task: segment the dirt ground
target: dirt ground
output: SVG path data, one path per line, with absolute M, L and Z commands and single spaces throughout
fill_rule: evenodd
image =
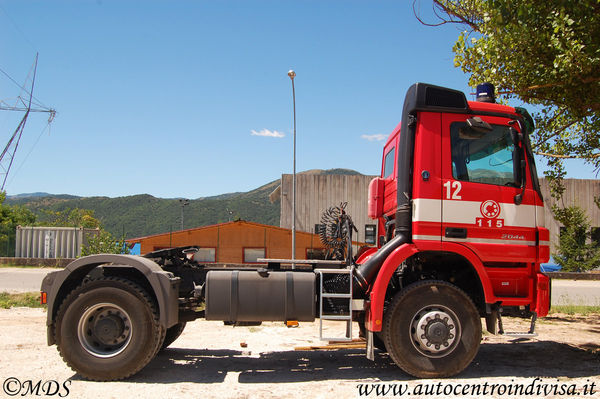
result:
M 360 397 L 360 389 L 383 389 L 391 387 L 409 387 L 410 394 L 396 392 L 396 396 L 415 397 L 437 387 L 429 397 L 483 397 L 508 398 L 525 396 L 509 392 L 510 385 L 530 386 L 534 393 L 526 397 L 589 397 L 600 398 L 600 314 L 587 317 L 555 316 L 540 320 L 537 327 L 538 337 L 527 340 L 485 335 L 478 354 L 472 364 L 456 378 L 439 380 L 420 380 L 410 377 L 397 368 L 386 354 L 376 351 L 374 362 L 367 360 L 362 349 L 296 351 L 294 347 L 324 344 L 318 338 L 319 323 L 302 323 L 299 328 L 288 329 L 280 323 L 266 323 L 259 327 L 226 327 L 220 322 L 197 321 L 189 324 L 180 338 L 169 348 L 160 353 L 145 369 L 126 381 L 103 383 L 84 381 L 63 363 L 55 347 L 46 346 L 45 311 L 40 309 L 15 308 L 0 311 L 0 378 L 4 386 L 0 396 L 8 397 L 7 392 L 15 394 L 16 384 L 55 381 L 62 387 L 56 396 L 79 398 L 253 398 L 349 398 Z M 505 331 L 526 331 L 527 323 L 516 319 L 505 319 Z M 485 384 L 488 390 L 486 395 L 468 390 Z M 45 396 L 40 390 L 39 395 L 28 393 L 24 397 Z M 498 391 L 489 392 L 493 384 Z M 377 397 L 374 390 L 368 397 Z M 25 390 L 16 393 L 21 398 Z

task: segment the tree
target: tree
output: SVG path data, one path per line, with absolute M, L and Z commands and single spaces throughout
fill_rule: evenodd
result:
M 455 65 L 469 75 L 469 85 L 474 86 L 485 81 L 493 83 L 504 98 L 515 98 L 540 107 L 541 111 L 534 113 L 537 129 L 531 137 L 535 153 L 546 157 L 550 170 L 547 174 L 558 197 L 562 192 L 561 178 L 565 175 L 563 160 L 569 158 L 581 158 L 598 170 L 600 165 L 600 2 L 596 0 L 572 0 L 550 1 L 526 0 L 432 0 L 434 13 L 439 20 L 431 22 L 424 21 L 417 13 L 418 0 L 414 0 L 415 15 L 423 23 L 428 25 L 457 24 L 464 28 L 453 48 L 455 55 Z
M 577 206 L 572 206 L 560 208 L 555 205 L 553 210 L 556 220 L 563 224 L 564 228 L 561 232 L 559 242 L 556 253 L 553 254 L 554 259 L 562 268 L 562 270 L 572 272 L 584 272 L 600 266 L 600 248 L 597 243 L 591 241 L 591 226 L 588 218 L 583 209 Z
M 16 205 L 12 206 L 4 204 L 6 197 L 6 192 L 0 192 L 0 250 L 7 256 L 14 256 L 14 246 L 16 231 L 16 227 L 20 225 L 25 226 L 34 224 L 36 220 L 35 215 L 28 209 L 24 207 Z
M 114 238 L 108 231 L 100 229 L 98 235 L 88 236 L 88 241 L 87 245 L 82 246 L 82 252 L 81 256 L 88 256 L 88 255 L 104 253 L 111 254 L 129 254 L 129 248 L 124 238 L 118 239 Z

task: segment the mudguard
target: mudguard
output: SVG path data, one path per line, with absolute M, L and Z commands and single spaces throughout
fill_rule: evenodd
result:
M 384 262 L 369 293 L 370 305 L 367 310 L 366 321 L 366 326 L 368 330 L 376 332 L 381 331 L 383 319 L 383 309 L 386 291 L 390 278 L 399 265 L 411 256 L 422 251 L 430 251 L 439 250 L 438 243 L 430 244 L 421 241 L 418 245 L 406 243 L 396 248 Z M 491 283 L 482 263 L 473 252 L 461 245 L 453 243 L 443 243 L 443 250 L 457 254 L 465 258 L 472 266 L 478 277 L 481 284 L 486 303 L 495 303 L 498 299 L 493 294 Z
M 383 310 L 386 290 L 391 277 L 400 264 L 408 258 L 418 252 L 418 250 L 415 245 L 406 243 L 395 249 L 385 261 L 381 268 L 373 285 L 369 293 L 370 305 L 367 309 L 366 322 L 366 328 L 370 331 L 378 332 L 382 330 L 383 314 Z
M 58 308 L 60 304 L 56 299 L 67 294 L 64 290 L 79 284 L 91 270 L 99 266 L 104 266 L 114 268 L 133 268 L 142 274 L 152 289 L 149 294 L 155 297 L 158 305 L 161 325 L 166 329 L 178 323 L 178 290 L 180 282 L 180 277 L 174 277 L 172 273 L 164 271 L 159 265 L 149 259 L 138 256 L 130 255 L 102 254 L 83 257 L 72 262 L 63 270 L 49 273 L 44 279 L 41 286 L 41 291 L 47 293 L 47 309 L 48 345 L 55 344 L 52 329 Z

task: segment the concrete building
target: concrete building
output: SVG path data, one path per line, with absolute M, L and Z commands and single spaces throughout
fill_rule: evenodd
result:
M 353 240 L 374 244 L 376 239 L 376 222 L 367 216 L 368 186 L 374 176 L 362 175 L 345 175 L 297 174 L 296 225 L 297 231 L 314 233 L 316 226 L 320 223 L 323 212 L 331 206 L 338 206 L 343 202 L 347 202 L 346 212 L 351 216 L 354 223 L 358 230 L 358 234 L 353 234 Z M 271 195 L 272 200 L 281 199 L 281 206 L 280 227 L 288 229 L 292 228 L 292 174 L 283 174 L 281 180 L 281 186 Z

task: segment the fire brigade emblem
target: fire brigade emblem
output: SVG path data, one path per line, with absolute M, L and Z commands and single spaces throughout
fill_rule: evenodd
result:
M 500 207 L 498 203 L 496 201 L 492 200 L 487 200 L 482 203 L 482 204 L 480 208 L 481 214 L 486 218 L 492 219 L 497 217 L 499 215 L 500 211 Z

